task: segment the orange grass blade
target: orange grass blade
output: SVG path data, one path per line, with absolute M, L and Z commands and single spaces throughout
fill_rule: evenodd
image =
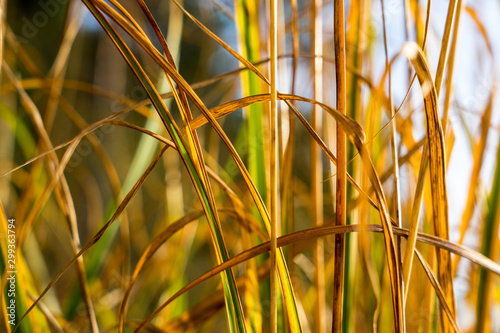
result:
M 427 131 L 429 151 L 430 176 L 432 187 L 432 197 L 433 219 L 435 231 L 437 236 L 445 240 L 449 239 L 448 203 L 446 187 L 446 164 L 445 155 L 444 136 L 439 116 L 437 94 L 429 67 L 420 48 L 414 43 L 406 43 L 402 50 L 414 67 L 419 80 L 424 98 L 427 121 Z M 441 249 L 437 249 L 437 258 L 438 264 L 439 280 L 449 306 L 454 316 L 456 314 L 451 262 L 451 257 L 449 253 Z M 442 325 L 445 330 L 449 331 L 452 327 L 443 314 L 442 319 Z

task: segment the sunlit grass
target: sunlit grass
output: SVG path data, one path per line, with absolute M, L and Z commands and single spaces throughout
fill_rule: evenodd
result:
M 125 0 L 41 1 L 30 6 L 0 0 L 1 77 L 0 88 L 0 219 L 2 294 L 0 331 L 33 332 L 302 332 L 455 332 L 492 332 L 500 330 L 499 229 L 500 147 L 498 143 L 497 54 L 493 17 L 500 17 L 499 4 L 469 5 L 459 0 L 446 2 L 386 1 L 161 1 Z M 10 291 L 8 219 L 15 219 L 16 265 L 15 299 Z M 14 320 L 7 315 L 13 298 L 16 304 Z M 478 43 L 463 48 L 472 37 Z M 459 196 L 458 185 L 467 190 Z

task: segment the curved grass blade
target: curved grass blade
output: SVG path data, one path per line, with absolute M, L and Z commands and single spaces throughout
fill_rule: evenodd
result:
M 121 27 L 125 29 L 136 42 L 169 74 L 179 87 L 185 91 L 187 95 L 207 119 L 210 124 L 221 138 L 229 151 L 243 177 L 252 197 L 263 220 L 267 230 L 270 234 L 270 217 L 262 199 L 251 178 L 243 162 L 225 133 L 201 100 L 185 80 L 145 38 L 139 33 L 131 28 L 130 25 L 125 24 L 123 19 L 115 13 L 114 13 L 100 1 L 96 1 L 102 10 L 109 14 Z M 278 269 L 283 289 L 289 318 L 292 331 L 301 331 L 301 326 L 296 304 L 293 288 L 286 263 L 281 249 L 278 260 Z M 251 70 L 254 70 L 261 75 L 251 64 Z
M 148 246 L 139 260 L 124 291 L 122 300 L 119 309 L 119 330 L 122 331 L 125 323 L 126 312 L 131 291 L 139 274 L 147 261 L 149 260 L 160 246 L 164 244 L 167 239 L 175 233 L 183 228 L 186 224 L 195 220 L 203 216 L 205 212 L 199 211 L 201 212 L 194 212 L 186 215 L 176 222 L 172 223 L 153 240 Z
M 68 224 L 70 231 L 72 240 L 71 244 L 76 254 L 80 248 L 80 238 L 77 226 L 76 213 L 72 197 L 65 176 L 57 171 L 59 165 L 59 161 L 56 154 L 52 152 L 48 156 L 48 167 L 51 178 L 51 182 L 49 186 L 44 189 L 43 193 L 39 199 L 35 201 L 34 206 L 30 211 L 28 216 L 25 218 L 23 226 L 19 233 L 17 240 L 18 247 L 21 248 L 25 241 L 28 233 L 38 214 L 47 201 L 50 193 L 54 188 L 57 201 L 63 212 Z M 18 94 L 20 95 L 22 104 L 30 116 L 40 137 L 40 146 L 45 149 L 50 150 L 53 146 L 42 119 L 39 110 L 31 98 L 18 82 L 7 63 L 3 62 L 2 65 L 5 72 L 15 87 Z M 87 315 L 90 323 L 92 332 L 98 332 L 98 327 L 93 304 L 89 292 L 88 286 L 85 275 L 85 269 L 83 259 L 79 258 L 77 262 L 77 272 L 79 285 L 86 308 Z
M 371 159 L 365 143 L 365 135 L 361 127 L 357 123 L 338 111 L 322 103 L 305 98 L 299 98 L 296 96 L 280 95 L 284 98 L 290 97 L 296 99 L 319 105 L 337 120 L 357 149 L 363 161 L 363 165 L 373 187 L 377 198 L 379 211 L 384 232 L 384 241 L 390 274 L 395 328 L 397 332 L 404 331 L 404 319 L 402 287 L 402 278 L 399 266 L 399 256 L 395 244 L 392 222 L 388 211 L 386 198 L 381 183 Z M 294 108 L 289 104 L 293 111 Z
M 403 47 L 402 51 L 413 65 L 419 80 L 424 98 L 427 121 L 427 132 L 429 153 L 430 176 L 432 187 L 432 201 L 433 221 L 436 234 L 441 239 L 449 240 L 448 204 L 446 186 L 446 164 L 445 155 L 444 136 L 439 116 L 437 94 L 429 67 L 420 48 L 414 43 L 406 43 Z M 451 262 L 451 258 L 449 253 L 441 249 L 437 249 L 439 280 L 449 306 L 454 316 L 456 314 Z M 450 323 L 445 320 L 446 316 L 443 313 L 442 320 L 443 329 L 447 330 L 451 329 Z
M 205 273 L 197 278 L 173 295 L 158 308 L 143 322 L 139 325 L 138 329 L 145 326 L 154 316 L 181 295 L 210 278 L 229 268 L 244 262 L 266 252 L 270 251 L 270 242 L 268 241 L 243 252 L 233 257 L 227 261 Z M 278 238 L 278 247 L 286 246 L 298 242 L 302 242 L 309 241 L 315 238 L 338 233 L 365 232 L 384 233 L 383 226 L 372 224 L 353 224 L 342 226 L 326 226 L 313 228 L 295 232 Z M 417 238 L 419 242 L 425 243 L 456 254 L 462 256 L 500 276 L 500 264 L 497 263 L 477 252 L 461 245 L 455 244 L 432 235 L 418 233 Z M 408 237 L 408 230 L 404 228 L 393 227 L 394 235 L 404 237 Z M 443 297 L 443 302 L 445 295 L 441 293 Z
M 224 262 L 229 258 L 225 247 L 218 217 L 207 181 L 200 169 L 201 165 L 195 162 L 179 132 L 180 132 L 172 117 L 168 111 L 157 91 L 135 57 L 130 50 L 104 17 L 102 13 L 94 6 L 94 2 L 102 6 L 106 7 L 107 5 L 99 1 L 92 1 L 84 0 L 85 4 L 96 18 L 118 49 L 134 73 L 148 95 L 159 114 L 167 130 L 175 143 L 192 180 L 209 222 L 211 232 L 217 258 L 218 262 Z M 233 273 L 229 270 L 221 274 L 222 281 L 226 294 L 228 306 L 227 309 L 228 318 L 231 330 L 235 331 L 245 332 L 244 318 L 241 306 L 241 302 L 235 284 Z
M 432 271 L 431 267 L 427 264 L 425 260 L 418 250 L 415 249 L 415 253 L 421 264 L 431 283 L 435 290 L 437 295 L 440 302 L 440 306 L 442 310 L 446 315 L 455 332 L 461 332 L 456 322 L 455 316 L 453 314 L 447 302 L 443 291 Z
M 110 226 L 118 219 L 144 182 L 156 165 L 167 148 L 169 146 L 165 146 L 159 153 L 151 163 L 122 201 L 110 219 L 92 238 L 59 272 L 40 294 L 19 320 L 14 330 L 21 324 L 24 319 L 37 305 L 46 294 L 73 264 L 82 257 L 82 255 L 90 250 L 103 236 Z M 61 173 L 68 162 L 72 152 L 76 146 L 77 141 L 65 154 L 61 160 L 57 173 Z M 50 187 L 54 186 L 54 181 L 48 186 Z
M 164 70 L 165 75 L 170 86 L 174 97 L 181 112 L 182 118 L 187 129 L 186 132 L 189 145 L 194 166 L 197 171 L 213 213 L 213 219 L 211 225 L 212 236 L 217 255 L 219 261 L 227 260 L 228 256 L 221 228 L 213 194 L 205 166 L 205 164 L 198 137 L 196 131 L 192 130 L 190 123 L 192 116 L 185 93 L 181 88 L 178 93 L 175 86 L 167 72 Z M 246 331 L 246 327 L 244 323 L 243 312 L 236 288 L 231 287 L 235 282 L 233 276 L 229 276 L 230 284 L 231 295 L 225 294 L 227 304 L 233 304 L 233 308 L 228 310 L 228 317 L 232 331 L 236 331 L 235 321 L 238 325 L 239 331 Z M 165 39 L 162 34 L 160 29 L 146 5 L 142 0 L 138 1 L 152 26 L 164 50 L 167 59 L 174 69 L 177 69 Z M 234 299 L 236 293 L 237 300 Z M 223 283 L 226 283 L 223 279 Z

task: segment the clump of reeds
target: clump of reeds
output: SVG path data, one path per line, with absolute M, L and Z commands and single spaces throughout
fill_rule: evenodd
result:
M 150 332 L 218 331 L 243 332 L 358 332 L 377 331 L 442 332 L 463 331 L 488 332 L 498 330 L 499 288 L 500 152 L 495 116 L 498 111 L 496 54 L 484 9 L 452 0 L 444 7 L 416 1 L 252 1 L 143 1 L 91 0 L 73 1 L 43 0 L 26 12 L 18 4 L 0 0 L 1 120 L 1 215 L 2 330 L 25 332 L 141 331 Z M 13 323 L 6 314 L 12 297 L 8 292 L 8 219 L 16 220 L 16 316 Z M 465 70 L 458 56 L 462 32 L 482 41 L 475 46 L 478 59 L 469 59 Z M 483 89 L 457 93 L 471 87 L 456 83 L 462 80 L 477 80 Z M 455 184 L 465 182 L 462 207 Z M 461 164 L 470 165 L 471 171 L 450 174 Z

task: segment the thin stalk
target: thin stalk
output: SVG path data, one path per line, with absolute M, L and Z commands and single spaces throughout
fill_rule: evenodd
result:
M 391 149 L 393 164 L 393 177 L 394 187 L 393 194 L 395 219 L 396 223 L 399 227 L 402 227 L 401 206 L 400 190 L 399 171 L 399 161 L 397 143 L 396 134 L 397 130 L 396 127 L 395 112 L 392 99 L 392 67 L 389 63 L 388 45 L 386 27 L 384 4 L 384 0 L 381 0 L 382 17 L 383 27 L 383 34 L 385 58 L 385 63 L 388 79 L 388 102 L 391 116 L 390 125 L 391 135 L 390 139 L 391 143 Z M 398 259 L 399 259 L 398 265 L 402 265 L 401 258 L 402 255 L 401 250 L 401 241 L 398 237 L 397 242 Z M 399 281 L 401 282 L 403 294 L 404 296 L 406 287 L 405 288 L 404 280 Z M 405 303 L 403 300 L 403 312 L 404 310 Z M 404 274 L 400 276 L 403 278 Z
M 435 84 L 437 95 L 440 96 L 440 91 L 444 75 L 445 74 L 446 64 L 448 60 L 449 52 L 449 48 L 452 29 L 455 25 L 457 4 L 459 0 L 451 0 L 448 8 L 447 17 L 444 28 L 443 38 L 442 39 L 440 55 L 435 77 Z M 442 289 L 447 289 L 444 285 Z
M 453 29 L 453 37 L 451 42 L 449 59 L 447 63 L 447 72 L 445 94 L 443 114 L 442 120 L 444 133 L 446 134 L 447 125 L 450 106 L 452 87 L 453 72 L 455 59 L 455 52 L 458 39 L 458 32 L 460 20 L 461 13 L 465 4 L 462 0 L 457 0 L 457 6 Z
M 334 0 L 334 31 L 336 82 L 336 107 L 339 113 L 346 115 L 346 79 L 344 13 L 344 0 Z M 335 257 L 333 289 L 332 330 L 332 332 L 341 332 L 343 319 L 344 277 L 345 234 L 335 234 L 335 248 L 334 255 Z M 337 160 L 336 204 L 335 202 L 336 213 L 335 225 L 341 226 L 346 224 L 346 169 L 347 165 L 346 150 L 346 135 L 341 125 L 337 122 L 337 142 L 336 146 Z
M 312 42 L 313 51 L 315 56 L 312 60 L 313 70 L 313 99 L 319 101 L 323 101 L 323 63 L 322 59 L 323 51 L 323 36 L 322 31 L 323 27 L 322 12 L 322 0 L 316 0 L 311 3 L 312 11 Z M 314 140 L 311 140 L 311 180 L 312 214 L 313 226 L 323 226 L 323 170 L 321 149 Z M 324 319 L 325 297 L 325 277 L 324 252 L 324 239 L 318 239 L 315 244 L 313 255 L 313 261 L 315 269 L 314 274 L 314 282 L 316 297 L 316 310 L 314 314 L 316 331 L 320 333 L 325 331 Z M 314 129 L 318 134 L 322 134 L 322 114 L 319 109 L 319 105 L 314 105 L 311 118 L 311 122 Z
M 270 121 L 270 179 L 270 208 L 271 224 L 270 247 L 270 260 L 271 264 L 270 273 L 270 279 L 271 283 L 270 292 L 271 305 L 270 328 L 271 333 L 277 332 L 277 296 L 278 288 L 277 283 L 278 279 L 277 272 L 277 243 L 278 225 L 280 221 L 279 202 L 279 190 L 278 186 L 279 174 L 279 166 L 278 123 L 277 100 L 277 27 L 277 0 L 270 0 L 270 27 L 269 31 L 270 49 Z
M 396 127 L 395 112 L 392 100 L 392 94 L 391 75 L 392 71 L 389 62 L 388 46 L 386 28 L 384 4 L 384 0 L 381 0 L 382 15 L 383 27 L 383 32 L 385 59 L 386 68 L 388 77 L 388 102 L 390 109 L 391 119 L 390 124 L 391 122 L 390 130 L 391 128 L 391 147 L 393 163 L 394 192 L 395 215 L 395 219 L 399 227 L 401 227 L 401 207 L 400 190 L 399 171 L 399 167 L 396 134 L 397 130 Z
M 285 233 L 289 233 L 295 231 L 295 220 L 294 207 L 295 207 L 293 198 L 294 192 L 294 183 L 293 167 L 295 144 L 295 117 L 292 110 L 289 109 L 288 121 L 289 133 L 285 148 L 283 159 L 283 170 L 289 171 L 284 173 L 282 187 L 283 194 L 282 199 L 283 204 L 287 207 L 286 213 L 282 216 L 287 222 Z M 291 18 L 292 42 L 292 64 L 291 87 L 292 94 L 295 94 L 296 87 L 297 67 L 299 51 L 298 25 L 297 12 L 297 0 L 291 0 L 292 20 Z M 295 252 L 292 245 L 288 250 L 288 258 L 291 262 L 295 256 Z

